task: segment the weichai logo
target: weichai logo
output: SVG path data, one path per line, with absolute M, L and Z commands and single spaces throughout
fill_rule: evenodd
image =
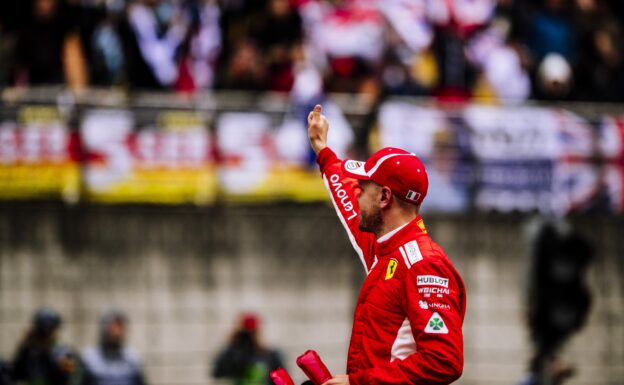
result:
M 420 286 L 438 286 L 448 288 L 448 282 L 449 282 L 448 278 L 445 278 L 433 275 L 418 275 L 417 278 L 417 285 Z
M 450 294 L 450 290 L 448 288 L 432 287 L 420 287 L 422 288 L 418 288 L 418 293 L 421 294 L 425 294 L 425 296 L 427 296 L 431 294 L 437 294 L 438 296 Z

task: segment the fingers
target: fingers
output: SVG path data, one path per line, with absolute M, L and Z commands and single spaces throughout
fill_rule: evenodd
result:
M 349 385 L 349 380 L 348 375 L 337 375 L 327 381 L 323 384 L 321 385 Z
M 322 112 L 322 106 L 318 103 L 309 114 L 308 117 L 308 122 L 311 123 L 315 120 L 319 124 L 323 117 L 324 118 L 321 114 Z

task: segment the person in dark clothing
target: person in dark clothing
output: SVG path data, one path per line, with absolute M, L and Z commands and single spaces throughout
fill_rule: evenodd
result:
M 128 84 L 131 89 L 139 89 L 166 90 L 172 88 L 179 75 L 178 63 L 179 55 L 179 49 L 187 33 L 189 20 L 183 6 L 167 0 L 142 0 L 129 3 L 127 8 L 126 16 L 119 26 L 119 36 L 123 44 L 123 48 Z
M 59 0 L 32 0 L 30 12 L 31 16 L 17 34 L 16 51 L 16 68 L 14 72 L 14 82 L 18 85 L 67 84 L 73 88 L 86 86 L 86 67 L 76 20 L 78 9 L 67 5 Z
M 294 60 L 297 49 L 302 49 L 303 33 L 302 19 L 296 9 L 290 5 L 288 0 L 269 0 L 265 13 L 259 20 L 263 20 L 256 28 L 252 28 L 251 38 L 258 46 L 262 55 L 267 62 L 268 89 L 278 91 L 290 91 L 294 81 Z
M 576 28 L 579 39 L 579 45 L 580 53 L 578 63 L 575 69 L 575 79 L 576 99 L 582 101 L 619 102 L 624 101 L 624 45 L 619 37 L 622 36 L 622 28 L 608 1 L 598 1 L 588 2 L 587 8 L 577 8 L 576 23 Z
M 54 310 L 47 308 L 42 308 L 35 313 L 32 322 L 32 326 L 19 346 L 12 364 L 12 377 L 16 384 L 39 385 L 71 385 L 78 384 L 81 374 L 79 359 L 72 348 L 57 342 L 59 332 L 61 324 L 61 317 Z
M 240 325 L 234 333 L 229 344 L 225 348 L 218 356 L 214 367 L 213 376 L 217 378 L 229 378 L 233 380 L 236 385 L 270 385 L 272 383 L 269 377 L 269 372 L 283 366 L 280 354 L 276 351 L 265 347 L 259 342 L 258 335 L 258 318 L 254 315 L 251 314 L 243 316 Z
M 0 360 L 0 385 L 12 385 L 10 369 L 9 364 L 1 359 Z
M 99 346 L 86 348 L 82 355 L 84 366 L 84 373 L 82 385 L 145 385 L 146 383 L 138 357 L 134 352 L 125 347 L 127 316 L 118 310 L 112 310 L 105 313 L 100 320 L 100 337 Z

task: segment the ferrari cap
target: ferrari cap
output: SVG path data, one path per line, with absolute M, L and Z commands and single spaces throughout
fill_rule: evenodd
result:
M 427 194 L 428 186 L 428 177 L 424 166 L 420 159 L 414 154 L 401 149 L 390 147 L 386 147 L 376 152 L 365 162 L 353 160 L 347 160 L 343 161 L 342 166 L 343 172 L 348 176 L 362 180 L 371 180 L 379 185 L 388 187 L 396 195 L 405 201 L 415 204 L 421 204 Z

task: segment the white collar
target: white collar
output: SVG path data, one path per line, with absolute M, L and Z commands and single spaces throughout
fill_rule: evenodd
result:
M 385 234 L 377 239 L 378 244 L 379 243 L 382 243 L 388 240 L 394 235 L 398 232 L 408 224 L 411 222 L 406 222 L 406 223 Z

